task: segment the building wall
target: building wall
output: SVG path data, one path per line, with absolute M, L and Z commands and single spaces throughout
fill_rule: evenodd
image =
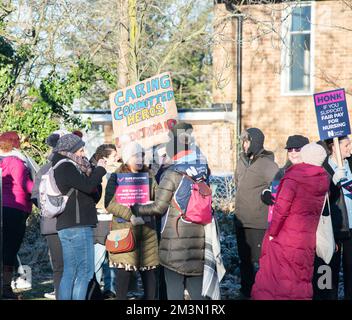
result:
M 268 150 L 274 151 L 279 165 L 283 165 L 286 159 L 286 154 L 283 149 L 288 136 L 295 134 L 301 134 L 307 136 L 312 142 L 319 139 L 312 95 L 304 96 L 287 96 L 281 95 L 281 52 L 283 44 L 280 39 L 282 10 L 286 4 L 242 6 L 241 11 L 248 15 L 251 19 L 246 19 L 243 26 L 243 93 L 242 122 L 244 128 L 253 127 L 261 128 L 266 135 L 265 146 Z M 349 111 L 352 105 L 352 42 L 348 40 L 352 35 L 352 23 L 352 9 L 347 7 L 342 1 L 319 1 L 315 3 L 314 50 L 314 66 L 315 70 L 314 85 L 314 92 L 326 91 L 341 87 L 346 89 Z M 216 11 L 225 14 L 226 10 L 224 4 L 219 4 Z M 232 59 L 236 64 L 236 44 L 233 42 Z M 223 58 L 214 51 L 213 61 Z M 214 100 L 219 103 L 218 91 L 214 90 Z M 235 86 L 228 84 L 233 91 Z
M 233 172 L 235 167 L 235 145 L 233 144 L 235 128 L 233 123 L 220 121 L 216 122 L 207 122 L 203 121 L 199 122 L 195 122 L 191 122 L 193 127 L 193 133 L 197 144 L 206 156 L 208 160 L 211 171 L 217 174 Z

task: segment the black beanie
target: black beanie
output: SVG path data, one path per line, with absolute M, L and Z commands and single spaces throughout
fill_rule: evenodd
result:
M 256 155 L 260 153 L 264 148 L 264 143 L 265 137 L 263 133 L 260 129 L 256 128 L 250 128 L 246 130 L 248 132 L 250 139 L 250 145 L 247 153 L 249 154 Z

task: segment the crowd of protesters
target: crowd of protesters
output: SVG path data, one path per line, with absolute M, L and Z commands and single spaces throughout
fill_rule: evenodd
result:
M 15 131 L 0 134 L 0 166 L 2 170 L 3 236 L 3 299 L 18 299 L 11 286 L 17 255 L 25 234 L 26 220 L 32 211 L 32 203 L 41 209 L 39 186 L 43 176 L 52 167 L 59 192 L 69 197 L 65 208 L 56 218 L 41 217 L 41 234 L 46 238 L 53 272 L 54 291 L 51 297 L 60 300 L 85 300 L 93 281 L 103 288 L 103 299 L 125 300 L 138 271 L 142 280 L 145 300 L 167 299 L 183 300 L 186 292 L 192 300 L 219 299 L 219 284 L 224 273 L 220 254 L 215 258 L 211 256 L 220 247 L 215 216 L 207 226 L 180 219 L 180 207 L 174 197 L 186 177 L 209 186 L 210 169 L 206 158 L 196 144 L 190 123 L 178 123 L 169 133 L 169 142 L 153 148 L 150 162 L 146 151 L 136 142 L 126 142 L 118 148 L 113 144 L 104 144 L 98 147 L 90 160 L 86 157 L 82 132 L 55 131 L 46 140 L 50 150 L 46 164 L 36 173 L 27 157 L 20 150 L 20 138 Z M 341 186 L 344 182 L 352 180 L 351 159 L 352 146 L 348 136 L 339 138 L 339 151 L 331 140 L 310 143 L 307 137 L 296 135 L 288 137 L 286 145 L 287 161 L 283 168 L 278 168 L 273 153 L 264 149 L 265 135 L 259 128 L 245 129 L 240 138 L 242 149 L 235 174 L 236 185 L 234 227 L 240 264 L 241 287 L 238 299 L 271 300 L 318 299 L 338 299 L 338 290 L 340 266 L 342 260 L 345 299 L 352 299 L 352 198 L 349 190 Z M 146 204 L 134 204 L 130 206 L 118 202 L 115 195 L 119 174 L 132 174 L 146 173 L 149 179 L 150 201 Z M 335 251 L 329 264 L 316 255 L 316 234 L 321 215 L 329 204 L 335 244 Z M 134 241 L 134 249 L 124 252 L 110 252 L 105 244 L 110 231 L 126 230 L 131 230 Z M 319 269 L 324 264 L 332 270 L 331 288 L 319 287 Z M 343 167 L 338 165 L 339 152 L 342 157 Z M 272 215 L 267 215 L 271 207 Z

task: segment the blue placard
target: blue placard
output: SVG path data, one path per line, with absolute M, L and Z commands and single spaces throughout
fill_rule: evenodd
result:
M 335 90 L 314 94 L 314 101 L 317 118 L 320 139 L 323 140 L 349 135 L 351 132 L 348 113 L 345 93 L 345 89 L 337 89 Z

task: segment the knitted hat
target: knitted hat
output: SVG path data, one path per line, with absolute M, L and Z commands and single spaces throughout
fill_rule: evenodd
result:
M 327 154 L 324 148 L 320 145 L 314 142 L 312 143 L 306 144 L 306 145 L 302 147 L 301 152 L 302 161 L 305 163 L 317 166 L 321 166 L 326 158 Z
M 64 134 L 58 141 L 54 149 L 53 148 L 53 152 L 65 151 L 69 152 L 74 153 L 84 146 L 85 144 L 83 140 L 76 135 L 72 134 Z
M 12 147 L 18 149 L 20 148 L 20 139 L 17 133 L 18 132 L 12 131 L 7 131 L 9 132 L 5 132 L 0 135 L 2 141 L 8 141 L 10 144 L 11 142 Z
M 131 142 L 122 146 L 122 159 L 125 164 L 135 155 L 143 152 L 141 145 L 136 142 Z
M 66 134 L 70 134 L 69 133 L 67 130 L 61 129 L 62 130 L 57 130 L 52 133 L 52 134 L 47 137 L 46 142 L 50 147 L 55 148 L 56 145 L 60 137 Z
M 285 149 L 296 148 L 302 148 L 304 145 L 309 144 L 309 139 L 301 135 L 292 135 L 294 136 L 289 136 L 287 141 Z

